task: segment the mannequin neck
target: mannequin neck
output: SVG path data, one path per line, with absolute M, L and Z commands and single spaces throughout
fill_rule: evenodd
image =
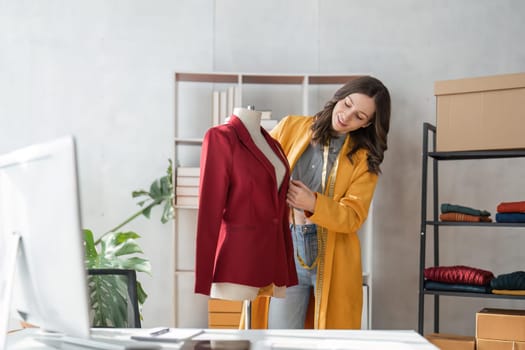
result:
M 260 134 L 261 125 L 261 112 L 244 108 L 235 108 L 232 113 L 239 118 L 252 136 Z

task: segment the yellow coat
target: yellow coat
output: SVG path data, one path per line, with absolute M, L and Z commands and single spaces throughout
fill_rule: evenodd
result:
M 361 323 L 362 301 L 362 272 L 360 244 L 357 232 L 367 217 L 369 208 L 378 178 L 376 174 L 370 173 L 367 166 L 367 151 L 359 150 L 353 157 L 353 163 L 346 157 L 351 140 L 347 138 L 339 155 L 339 164 L 336 175 L 333 198 L 318 193 L 314 212 L 308 219 L 327 230 L 325 252 L 320 251 L 321 259 L 318 266 L 317 281 L 320 298 L 316 298 L 314 320 L 307 320 L 307 324 L 311 324 L 318 329 L 359 329 Z M 292 170 L 311 140 L 311 127 L 314 117 L 294 116 L 287 116 L 272 130 L 271 135 L 281 143 Z M 267 301 L 258 300 L 253 304 L 252 325 L 263 327 L 267 322 Z

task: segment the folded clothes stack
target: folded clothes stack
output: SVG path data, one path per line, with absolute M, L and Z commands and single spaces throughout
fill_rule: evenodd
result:
M 440 266 L 425 268 L 424 271 L 425 284 L 424 282 L 425 289 L 430 290 L 452 291 L 461 292 L 491 293 L 490 281 L 494 278 L 494 274 L 490 271 L 463 265 L 455 265 L 453 266 Z
M 485 210 L 480 210 L 465 206 L 454 204 L 447 203 L 443 203 L 441 206 L 441 213 L 439 217 L 441 221 L 471 222 L 491 222 L 492 220 L 490 217 L 491 213 Z
M 517 201 L 515 202 L 501 202 L 497 207 L 496 220 L 497 222 L 514 223 L 521 223 L 525 222 L 525 201 Z
M 499 275 L 491 281 L 492 293 L 496 294 L 513 295 L 525 295 L 525 271 L 515 271 L 515 272 L 504 274 Z

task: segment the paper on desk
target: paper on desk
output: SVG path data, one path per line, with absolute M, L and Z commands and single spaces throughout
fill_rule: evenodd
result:
M 204 332 L 204 330 L 200 329 L 169 328 L 169 331 L 158 335 L 158 331 L 164 328 L 152 328 L 139 333 L 133 334 L 130 339 L 145 341 L 170 342 L 179 342 L 190 339 Z

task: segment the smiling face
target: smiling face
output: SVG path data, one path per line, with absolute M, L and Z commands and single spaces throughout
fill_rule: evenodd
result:
M 374 99 L 364 94 L 358 93 L 353 93 L 338 101 L 334 107 L 332 113 L 332 128 L 339 134 L 344 134 L 370 125 L 376 109 L 376 107 Z

